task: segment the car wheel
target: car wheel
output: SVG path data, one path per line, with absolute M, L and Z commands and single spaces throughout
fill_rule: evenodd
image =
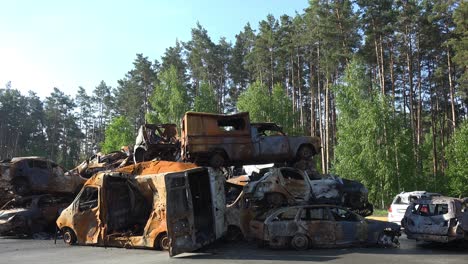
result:
M 243 239 L 243 235 L 242 232 L 239 227 L 230 225 L 232 226 L 228 226 L 228 229 L 226 235 L 226 240 L 230 242 L 239 241 Z
M 270 193 L 266 195 L 266 200 L 268 204 L 274 207 L 278 207 L 283 205 L 286 204 L 286 199 L 282 194 L 278 193 Z
M 395 245 L 394 238 L 395 237 L 384 233 L 381 233 L 379 236 L 378 241 L 378 245 L 382 247 L 394 247 Z M 397 242 L 398 244 L 398 240 L 396 240 Z
M 69 245 L 73 245 L 76 244 L 77 240 L 77 238 L 74 232 L 69 228 L 64 228 L 62 232 L 63 234 L 63 239 L 65 243 Z
M 24 178 L 18 178 L 14 180 L 13 187 L 13 191 L 17 194 L 22 196 L 29 193 L 31 190 L 29 182 Z
M 209 163 L 210 166 L 214 168 L 218 168 L 223 166 L 225 162 L 225 160 L 222 154 L 220 153 L 214 153 L 211 157 Z
M 304 250 L 308 249 L 309 245 L 309 242 L 308 237 L 302 234 L 298 234 L 294 236 L 291 241 L 291 245 L 294 249 L 299 250 Z
M 264 240 L 258 239 L 257 238 L 256 243 L 257 247 L 260 248 L 264 248 L 266 244 Z
M 170 246 L 169 239 L 167 235 L 167 233 L 164 233 L 158 237 L 157 242 L 156 244 L 158 249 L 160 249 L 164 251 L 168 251 Z
M 313 155 L 314 152 L 310 146 L 302 146 L 298 151 L 297 157 L 298 155 L 299 160 L 305 160 L 310 159 Z

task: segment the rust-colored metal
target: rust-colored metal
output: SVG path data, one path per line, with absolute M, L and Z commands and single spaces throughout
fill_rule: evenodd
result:
M 450 197 L 438 196 L 427 197 L 411 202 L 406 211 L 404 217 L 401 222 L 409 239 L 412 239 L 424 241 L 445 242 L 456 240 L 468 240 L 468 199 L 459 199 Z
M 241 113 L 230 115 L 225 115 L 191 112 L 187 112 L 182 122 L 181 149 L 182 158 L 187 161 L 194 161 L 198 164 L 207 164 L 214 167 L 218 166 L 242 164 L 243 165 L 278 162 L 293 161 L 299 159 L 309 159 L 315 154 L 319 153 L 320 147 L 320 139 L 317 137 L 309 137 L 305 136 L 299 137 L 287 136 L 278 125 L 271 123 L 250 123 L 249 113 Z
M 64 169 L 53 161 L 40 157 L 18 157 L 7 161 L 2 162 L 0 172 L 0 187 L 7 191 L 11 191 L 20 195 L 26 195 L 32 192 L 39 193 L 73 193 L 87 180 L 77 175 L 64 173 Z
M 86 182 L 75 200 L 69 207 L 65 209 L 57 220 L 57 225 L 62 231 L 72 230 L 76 237 L 76 243 L 81 244 L 135 248 L 160 248 L 166 246 L 170 251 L 171 256 L 198 248 L 220 237 L 225 233 L 224 226 L 224 209 L 225 201 L 216 195 L 221 191 L 224 185 L 224 180 L 221 174 L 216 171 L 198 167 L 193 164 L 162 161 L 155 161 L 136 164 L 112 171 L 97 173 Z M 163 245 L 163 239 L 168 237 L 171 242 Z
M 160 160 L 175 161 L 177 158 L 180 151 L 180 141 L 179 143 L 177 128 L 175 124 L 145 124 L 140 127 L 137 136 L 134 148 L 134 163 L 152 160 Z
M 250 222 L 250 232 L 253 237 L 262 244 L 267 244 L 271 247 L 275 248 L 292 247 L 296 249 L 301 250 L 311 247 L 340 247 L 354 245 L 362 245 L 397 246 L 400 233 L 400 229 L 397 224 L 373 220 L 367 220 L 356 214 L 344 208 L 331 205 L 303 205 L 297 206 L 285 207 L 267 212 L 262 215 L 258 215 L 255 219 Z

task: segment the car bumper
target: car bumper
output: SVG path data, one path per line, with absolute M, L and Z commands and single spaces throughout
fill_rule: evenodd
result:
M 460 239 L 462 238 L 444 235 L 421 234 L 412 234 L 407 232 L 406 234 L 408 239 L 414 239 L 418 241 L 434 242 L 438 242 L 445 243 L 455 240 Z

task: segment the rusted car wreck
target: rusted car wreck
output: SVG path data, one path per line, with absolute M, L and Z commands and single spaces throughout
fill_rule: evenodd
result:
M 276 207 L 284 205 L 309 204 L 331 204 L 340 205 L 346 207 L 363 216 L 371 215 L 373 211 L 373 207 L 368 200 L 368 190 L 361 183 L 334 176 L 330 176 L 320 179 L 312 178 L 305 172 L 295 168 L 284 167 L 280 168 L 266 168 L 261 170 L 258 174 L 254 173 L 250 178 L 248 184 L 244 187 L 244 191 L 246 198 L 253 202 L 263 203 L 267 207 Z
M 460 199 L 440 196 L 418 199 L 411 203 L 407 209 L 401 223 L 404 228 L 408 238 L 418 240 L 432 242 L 448 242 L 456 240 L 468 241 L 468 198 Z
M 23 197 L 16 197 L 8 202 L 0 208 L 0 235 L 25 235 L 30 236 L 36 233 L 43 232 L 52 232 L 55 228 L 55 221 L 59 211 L 69 205 L 72 199 L 67 196 L 57 196 L 46 194 Z
M 81 187 L 86 180 L 78 175 L 73 175 L 64 173 L 64 169 L 53 161 L 40 157 L 18 157 L 10 160 L 5 160 L 1 162 L 0 170 L 0 185 L 4 190 L 12 192 L 19 195 L 24 195 L 32 193 L 72 193 Z
M 310 137 L 304 136 L 300 137 L 288 136 L 282 131 L 281 127 L 273 123 L 250 123 L 249 113 L 241 113 L 230 115 L 209 114 L 205 113 L 187 112 L 182 122 L 181 151 L 181 155 L 184 160 L 217 168 L 223 166 L 256 164 L 278 162 L 289 162 L 304 159 L 309 159 L 315 154 L 320 152 L 320 139 L 317 137 Z
M 372 220 L 368 220 L 344 208 L 331 205 L 304 205 L 279 208 L 258 216 L 250 222 L 250 232 L 257 241 L 259 246 L 268 245 L 274 248 L 281 248 L 290 246 L 297 250 L 303 250 L 313 247 L 339 247 L 355 245 L 375 245 L 385 247 L 391 247 L 399 245 L 398 238 L 400 235 L 400 227 L 396 224 L 387 222 Z
M 134 148 L 134 163 L 145 161 L 153 160 L 153 159 L 170 161 L 174 161 L 178 159 L 180 155 L 180 142 L 178 137 L 176 124 L 144 124 L 139 129 Z
M 219 238 L 225 233 L 224 214 L 224 194 L 220 197 L 214 197 L 223 187 L 222 176 L 217 176 L 215 171 L 200 167 L 190 163 L 181 163 L 158 161 L 141 163 L 109 172 L 99 172 L 88 180 L 81 191 L 71 205 L 63 211 L 57 221 L 57 226 L 62 230 L 64 241 L 69 244 L 95 245 L 140 248 L 157 248 L 168 249 L 171 256 L 197 249 Z

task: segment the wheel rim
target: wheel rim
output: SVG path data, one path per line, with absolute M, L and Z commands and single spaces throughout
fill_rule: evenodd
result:
M 312 156 L 312 152 L 310 148 L 306 147 L 304 147 L 303 149 L 302 147 L 301 154 L 301 158 L 306 159 L 311 157 Z
M 301 250 L 306 249 L 308 245 L 308 241 L 306 237 L 301 235 L 302 236 L 295 236 L 292 241 L 292 244 L 295 249 L 299 249 Z
M 63 239 L 65 243 L 70 244 L 72 243 L 72 237 L 69 231 L 65 232 L 63 235 Z
M 162 250 L 169 250 L 169 238 L 167 236 L 163 236 L 160 241 L 160 245 Z

